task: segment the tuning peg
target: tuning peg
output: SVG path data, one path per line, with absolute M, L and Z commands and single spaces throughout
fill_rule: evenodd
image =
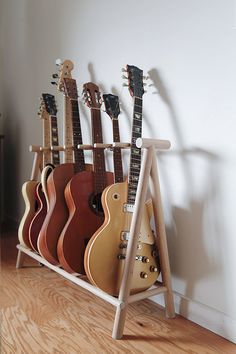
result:
M 147 76 L 143 76 L 144 81 L 145 80 L 147 80 L 151 77 Z
M 58 66 L 60 66 L 62 64 L 62 60 L 59 58 L 55 60 L 55 64 Z
M 57 82 L 53 81 L 51 81 L 52 86 L 53 85 L 57 85 Z
M 59 78 L 59 77 L 57 73 L 56 74 L 52 74 L 52 78 L 57 79 L 55 78 Z
M 123 72 L 127 72 L 127 69 L 123 68 L 120 70 Z
M 124 82 L 122 86 L 126 87 L 130 86 L 129 85 L 125 83 Z
M 128 77 L 124 75 L 122 75 L 123 80 L 124 79 L 128 79 Z

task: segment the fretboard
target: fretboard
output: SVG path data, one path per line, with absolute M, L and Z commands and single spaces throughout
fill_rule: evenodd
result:
M 127 200 L 128 204 L 134 204 L 135 202 L 136 195 L 139 178 L 140 171 L 141 165 L 141 149 L 136 147 L 136 140 L 141 137 L 142 133 L 142 98 L 136 97 L 134 99 L 134 105 L 133 122 L 132 129 L 131 144 L 130 167 L 129 172 L 128 189 L 128 193 Z
M 72 140 L 72 115 L 70 98 L 66 96 L 64 96 L 64 142 L 65 147 L 69 147 L 67 146 L 71 147 L 73 145 Z M 69 163 L 73 163 L 73 150 L 70 148 L 68 149 L 66 149 L 64 153 L 64 162 Z
M 107 184 L 106 181 L 105 156 L 104 158 L 104 148 L 95 148 L 93 151 L 94 176 L 94 190 L 95 194 L 101 193 L 105 188 Z M 100 110 L 91 108 L 92 131 L 92 142 L 93 144 L 98 143 L 103 143 L 102 131 L 101 116 Z
M 48 117 L 47 119 L 43 119 L 43 147 L 50 148 L 50 123 Z M 48 150 L 43 151 L 43 166 L 45 166 L 49 163 L 51 162 L 51 156 L 49 148 Z
M 121 148 L 116 147 L 114 148 L 113 149 L 113 159 L 114 167 L 115 183 L 123 182 L 123 168 L 122 163 Z M 112 118 L 113 136 L 113 141 L 116 142 L 120 142 L 119 126 L 118 119 L 116 118 Z
M 85 168 L 84 151 L 82 150 L 77 149 L 77 146 L 83 144 L 82 139 L 82 134 L 80 120 L 79 109 L 78 104 L 78 100 L 74 99 L 71 99 L 72 120 L 73 132 L 73 136 L 74 156 L 75 167 L 74 169 L 75 173 L 77 173 L 85 170 Z
M 57 117 L 55 116 L 50 116 L 51 122 L 51 145 L 54 146 L 58 146 L 59 144 L 58 138 L 58 134 Z M 52 151 L 52 163 L 55 167 L 56 166 L 60 164 L 60 158 L 59 151 Z

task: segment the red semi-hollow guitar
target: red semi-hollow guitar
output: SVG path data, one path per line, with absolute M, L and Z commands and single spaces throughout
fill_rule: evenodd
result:
M 60 236 L 57 249 L 59 261 L 63 268 L 69 272 L 76 272 L 81 274 L 85 273 L 83 264 L 85 248 L 89 240 L 94 233 L 102 224 L 104 220 L 104 215 L 101 202 L 101 196 L 103 191 L 106 187 L 114 182 L 113 173 L 107 172 L 105 167 L 104 148 L 95 148 L 93 152 L 93 159 L 94 171 L 86 171 L 79 173 L 73 177 L 66 187 L 65 192 L 65 196 L 69 211 L 69 218 Z M 84 85 L 84 94 L 87 104 L 91 110 L 92 130 L 92 137 L 93 143 L 103 143 L 102 133 L 101 116 L 100 109 L 101 103 L 100 94 L 98 86 L 92 83 L 88 83 Z
M 38 252 L 37 242 L 39 234 L 46 216 L 48 208 L 47 199 L 42 185 L 47 179 L 49 175 L 52 171 L 54 167 L 60 165 L 60 159 L 58 151 L 50 152 L 51 157 L 46 164 L 44 163 L 46 166 L 43 171 L 41 177 L 42 183 L 37 184 L 37 189 L 36 191 L 38 199 L 39 205 L 39 209 L 35 215 L 30 225 L 29 230 L 29 239 L 32 249 Z M 43 101 L 46 112 L 45 114 L 48 115 L 48 119 L 50 124 L 50 139 L 49 146 L 58 146 L 58 141 L 57 114 L 57 110 L 55 102 L 55 97 L 50 94 L 42 94 Z
M 41 186 L 38 181 L 37 176 L 33 175 L 30 181 L 25 182 L 22 187 L 22 192 L 25 203 L 25 211 L 20 223 L 18 231 L 18 236 L 20 243 L 29 248 L 33 248 L 30 242 L 29 234 L 30 226 L 33 219 L 41 207 L 43 200 L 43 194 L 41 191 Z M 43 122 L 43 146 L 44 148 L 42 156 L 43 157 L 43 161 L 42 165 L 44 166 L 50 162 L 50 152 L 49 148 L 50 144 L 50 128 L 49 115 L 48 115 L 43 97 L 42 96 L 38 114 Z M 39 170 L 42 167 L 42 166 L 39 166 Z M 39 164 L 41 165 L 41 160 Z

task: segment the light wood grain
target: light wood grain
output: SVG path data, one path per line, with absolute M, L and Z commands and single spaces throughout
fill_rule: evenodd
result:
M 3 235 L 1 242 L 2 256 L 1 282 L 2 286 L 0 299 L 1 311 L 1 353 L 6 354 L 81 354 L 131 353 L 144 354 L 217 354 L 236 354 L 236 346 L 228 341 L 179 316 L 174 319 L 166 319 L 163 309 L 148 299 L 130 305 L 127 312 L 126 324 L 123 339 L 119 341 L 111 340 L 111 333 L 114 317 L 114 307 L 61 277 L 45 267 L 40 267 L 31 259 L 26 257 L 24 268 L 16 270 L 15 265 L 17 253 L 15 246 L 18 242 L 16 232 Z

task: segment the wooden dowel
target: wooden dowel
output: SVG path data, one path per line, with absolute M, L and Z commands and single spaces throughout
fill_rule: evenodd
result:
M 171 145 L 170 141 L 166 140 L 156 139 L 138 138 L 136 141 L 136 146 L 139 148 L 148 148 L 152 146 L 157 149 L 169 149 Z
M 67 149 L 63 146 L 51 146 L 51 151 L 64 151 Z
M 16 247 L 17 247 L 19 251 L 23 252 L 36 260 L 40 263 L 43 264 L 54 271 L 61 275 L 65 278 L 69 280 L 87 290 L 94 294 L 113 305 L 119 308 L 123 306 L 122 302 L 116 298 L 110 295 L 95 287 L 86 281 L 79 278 L 67 272 L 61 268 L 53 265 L 43 258 L 36 253 L 28 249 L 21 245 L 17 245 Z
M 40 151 L 43 152 L 47 151 L 51 151 L 51 147 L 40 147 Z
M 16 266 L 17 269 L 21 268 L 23 265 L 24 260 L 25 256 L 25 255 L 22 251 L 18 249 L 18 253 L 17 257 Z
M 113 330 L 112 337 L 115 339 L 121 339 L 123 334 L 128 301 L 128 297 L 129 297 L 132 278 L 132 274 L 134 265 L 138 241 L 138 237 L 140 229 L 144 207 L 146 199 L 148 183 L 152 160 L 152 150 L 145 150 L 144 151 L 139 180 L 136 196 L 135 203 L 134 213 L 133 213 L 130 231 L 130 236 L 127 249 L 127 254 L 118 299 L 125 304 L 125 308 L 117 308 L 116 313 Z
M 31 178 L 29 179 L 36 181 L 38 180 L 38 176 L 40 171 L 40 167 L 42 163 L 42 152 L 38 151 L 40 152 L 35 152 L 33 164 L 31 174 Z
M 40 152 L 42 147 L 43 146 L 34 145 L 30 145 L 29 147 L 29 151 L 32 152 Z
M 93 146 L 92 145 L 80 144 L 76 147 L 79 149 L 88 150 L 93 150 Z
M 108 148 L 112 147 L 112 144 L 97 143 L 95 143 L 94 146 L 94 148 Z
M 114 142 L 112 145 L 112 147 L 125 148 L 130 148 L 130 143 L 126 143 Z
M 153 289 L 143 291 L 133 295 L 130 295 L 128 299 L 128 303 L 132 303 L 138 301 L 152 296 L 161 294 L 167 292 L 167 288 L 164 286 L 160 286 Z

